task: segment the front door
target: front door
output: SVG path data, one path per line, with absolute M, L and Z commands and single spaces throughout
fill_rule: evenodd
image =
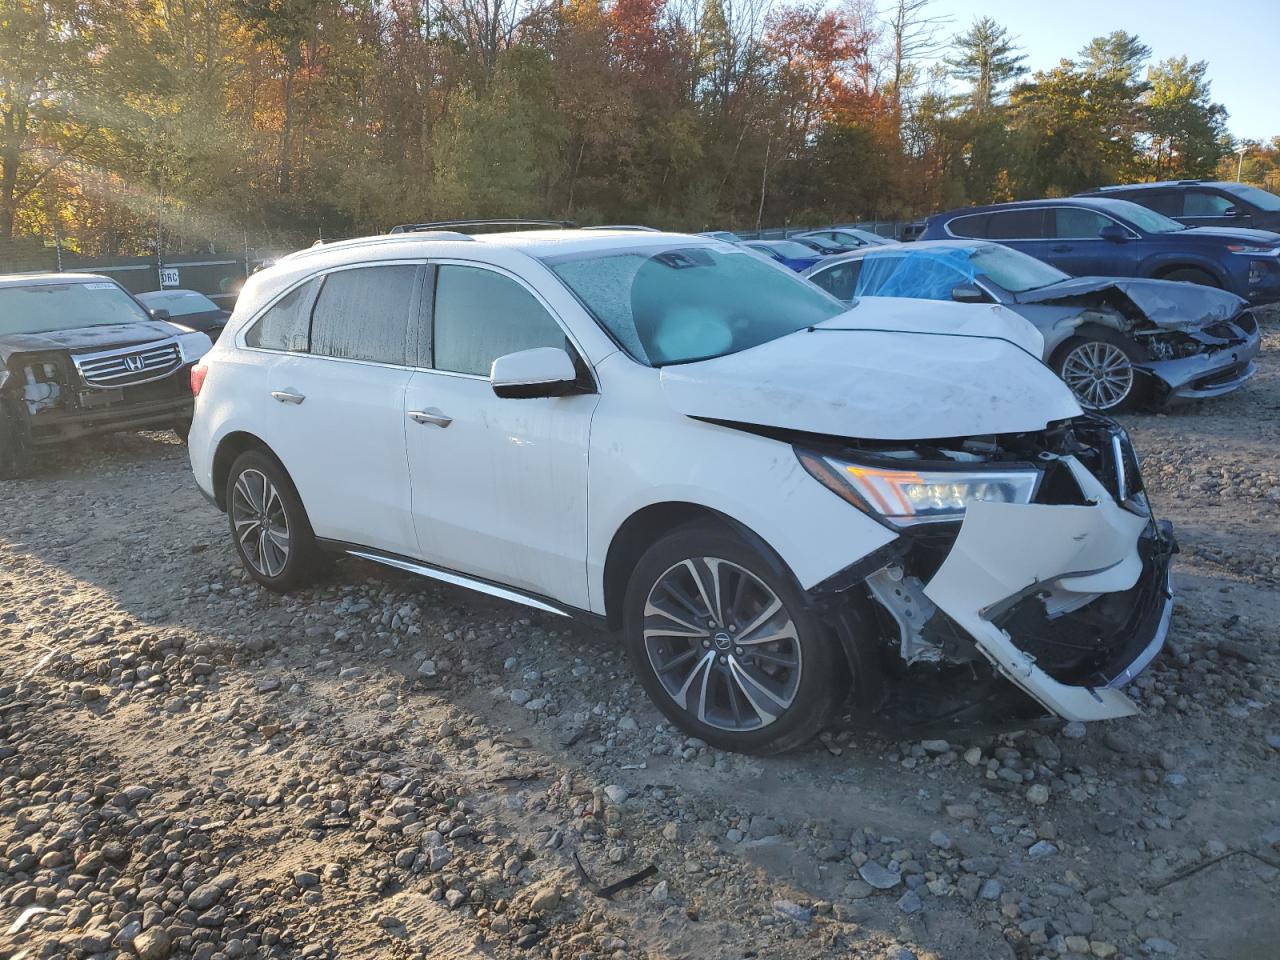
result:
M 584 392 L 557 398 L 503 399 L 493 393 L 488 377 L 494 358 L 533 347 L 562 347 L 580 356 L 540 296 L 509 274 L 476 265 L 440 263 L 436 270 L 431 343 L 421 351 L 431 354 L 430 369 L 417 371 L 409 385 L 405 406 L 414 521 L 420 556 L 434 565 L 584 608 L 587 604 L 585 562 L 588 445 L 591 417 L 599 399 L 583 366 Z

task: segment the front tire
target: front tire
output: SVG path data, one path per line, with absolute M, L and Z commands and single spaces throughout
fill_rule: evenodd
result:
M 649 548 L 633 570 L 624 601 L 624 641 L 636 673 L 653 702 L 676 726 L 718 748 L 747 753 L 776 753 L 798 747 L 813 737 L 829 719 L 837 698 L 838 672 L 834 639 L 814 615 L 790 572 L 767 547 L 754 548 L 725 527 L 700 523 L 676 529 Z
M 319 567 L 321 555 L 304 508 L 289 477 L 277 460 L 264 451 L 250 450 L 240 455 L 233 463 L 226 482 L 225 499 L 230 530 L 236 550 L 245 569 L 258 583 L 275 592 L 286 592 L 312 581 Z
M 1160 279 L 1193 283 L 1220 289 L 1221 285 L 1210 273 L 1200 269 L 1189 267 L 1177 268 L 1160 275 Z
M 1072 392 L 1083 408 L 1100 412 L 1115 412 L 1137 408 L 1146 402 L 1150 389 L 1145 375 L 1135 366 L 1144 359 L 1139 347 L 1127 339 L 1110 331 L 1099 330 L 1080 334 L 1065 341 L 1054 354 L 1052 367 Z

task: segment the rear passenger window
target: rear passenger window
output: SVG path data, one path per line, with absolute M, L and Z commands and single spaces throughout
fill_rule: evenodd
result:
M 308 348 L 308 326 L 311 308 L 319 282 L 313 278 L 288 293 L 264 313 L 245 334 L 245 346 L 269 350 L 293 352 L 306 352 Z
M 311 352 L 316 355 L 401 365 L 406 364 L 409 321 L 417 287 L 418 266 L 412 263 L 363 267 L 337 271 L 326 275 L 314 309 L 311 332 Z
M 1044 226 L 1045 212 L 1042 207 L 1033 209 L 1002 211 L 991 214 L 985 236 L 990 239 L 998 240 L 1005 239 L 1040 239 L 1045 237 Z
M 442 265 L 438 268 L 434 309 L 434 367 L 444 371 L 489 376 L 493 360 L 507 354 L 538 347 L 567 347 L 566 336 L 556 321 L 530 292 L 514 280 L 490 270 L 456 265 Z
M 1053 211 L 1055 223 L 1054 237 L 1061 239 L 1098 239 L 1101 230 L 1115 221 L 1095 211 L 1079 208 L 1057 208 Z
M 992 215 L 986 214 L 979 214 L 959 217 L 952 220 L 947 225 L 949 230 L 954 236 L 966 238 L 984 238 L 988 237 L 987 225 Z
M 1166 216 L 1173 217 L 1182 216 L 1182 195 L 1173 191 L 1153 190 L 1146 190 L 1128 195 L 1122 198 L 1138 203 Z
M 1222 195 L 1204 191 L 1188 191 L 1185 195 L 1185 200 L 1183 216 L 1190 217 L 1221 217 L 1226 215 L 1226 211 L 1236 205 L 1235 201 Z

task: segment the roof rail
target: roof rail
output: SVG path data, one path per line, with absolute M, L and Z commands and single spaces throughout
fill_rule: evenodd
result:
M 574 221 L 563 220 L 521 219 L 498 219 L 456 220 L 395 225 L 388 233 L 414 233 L 428 231 L 449 231 L 461 228 L 496 227 L 533 227 L 556 228 L 578 228 Z

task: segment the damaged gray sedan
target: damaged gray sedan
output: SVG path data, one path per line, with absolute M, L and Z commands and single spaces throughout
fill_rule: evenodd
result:
M 992 242 L 941 240 L 856 251 L 825 260 L 803 274 L 842 301 L 865 297 L 894 297 L 1000 304 L 1018 313 L 1038 328 L 1044 339 L 1043 360 L 1068 384 L 1082 406 L 1101 412 L 1217 397 L 1238 389 L 1253 375 L 1260 344 L 1259 324 L 1245 301 L 1229 292 L 1191 283 L 1143 278 L 1073 277 L 1033 257 Z

